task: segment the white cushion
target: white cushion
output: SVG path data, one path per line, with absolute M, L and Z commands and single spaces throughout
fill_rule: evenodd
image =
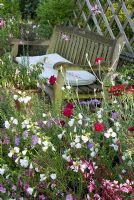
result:
M 41 75 L 40 76 L 41 79 L 48 78 L 49 78 L 53 75 L 57 76 L 58 73 L 57 70 L 53 69 L 54 64 L 55 64 L 58 62 L 66 62 L 71 63 L 71 62 L 64 58 L 59 55 L 60 54 L 55 53 L 53 54 L 48 54 L 41 56 L 20 57 L 16 57 L 16 61 L 20 64 L 24 65 L 31 66 L 34 64 L 36 64 L 39 62 L 45 63 L 44 64 L 44 69 Z M 75 71 L 68 70 L 66 74 L 66 78 L 65 79 L 67 84 L 74 85 L 72 86 L 79 85 L 87 85 L 91 84 L 96 80 L 95 76 L 87 71 L 83 70 Z

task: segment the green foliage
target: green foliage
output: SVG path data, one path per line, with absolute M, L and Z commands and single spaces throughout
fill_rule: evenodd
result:
M 57 24 L 65 24 L 72 15 L 74 6 L 74 0 L 48 0 L 44 1 L 42 0 L 39 5 L 37 9 L 37 20 L 39 24 L 40 22 L 40 30 L 46 29 L 43 32 L 46 37 L 50 36 L 50 33 L 52 33 L 52 27 Z

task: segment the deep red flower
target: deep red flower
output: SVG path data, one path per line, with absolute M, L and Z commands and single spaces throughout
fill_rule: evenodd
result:
M 102 123 L 97 122 L 97 123 L 94 124 L 95 131 L 98 132 L 103 132 L 105 127 L 104 128 L 104 124 Z
M 60 120 L 60 125 L 63 127 L 65 125 L 65 121 L 64 120 Z
M 99 57 L 101 58 L 96 58 L 95 61 L 96 66 L 97 65 L 101 64 L 101 62 L 105 59 L 103 58 Z
M 134 126 L 130 127 L 127 129 L 131 132 L 134 131 Z
M 65 107 L 63 111 L 63 115 L 69 118 L 73 115 L 73 110 L 69 108 L 67 108 Z
M 53 75 L 49 78 L 49 84 L 54 85 L 56 82 L 57 78 Z
M 66 106 L 66 108 L 73 109 L 74 107 L 73 103 L 72 102 L 68 102 Z
M 127 86 L 127 84 L 123 83 L 125 84 L 119 84 L 111 87 L 109 91 L 109 93 L 114 93 L 125 90 Z
M 132 86 L 126 91 L 129 92 L 134 92 L 134 84 L 130 85 Z

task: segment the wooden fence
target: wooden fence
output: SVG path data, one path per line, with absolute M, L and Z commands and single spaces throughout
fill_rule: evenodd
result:
M 78 26 L 81 28 L 85 28 L 89 30 L 97 32 L 101 35 L 104 35 L 108 37 L 115 38 L 121 33 L 123 34 L 126 42 L 126 44 L 122 58 L 124 57 L 125 59 L 133 62 L 134 60 L 134 0 L 132 0 L 132 5 L 128 7 L 128 6 L 124 1 L 120 0 L 114 1 L 110 0 L 106 0 L 106 3 L 101 3 L 105 1 L 101 0 L 76 0 L 75 3 L 75 8 L 73 12 L 73 16 L 74 16 L 70 21 L 71 26 L 72 25 Z

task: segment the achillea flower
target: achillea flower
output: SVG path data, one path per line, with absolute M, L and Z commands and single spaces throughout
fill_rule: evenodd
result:
M 134 84 L 130 85 L 132 86 L 126 91 L 129 92 L 133 93 L 134 91 Z
M 111 87 L 109 91 L 109 93 L 111 93 L 115 96 L 120 96 L 123 94 L 121 92 L 125 90 L 127 86 L 127 84 L 123 83 L 125 84 L 119 84 Z

